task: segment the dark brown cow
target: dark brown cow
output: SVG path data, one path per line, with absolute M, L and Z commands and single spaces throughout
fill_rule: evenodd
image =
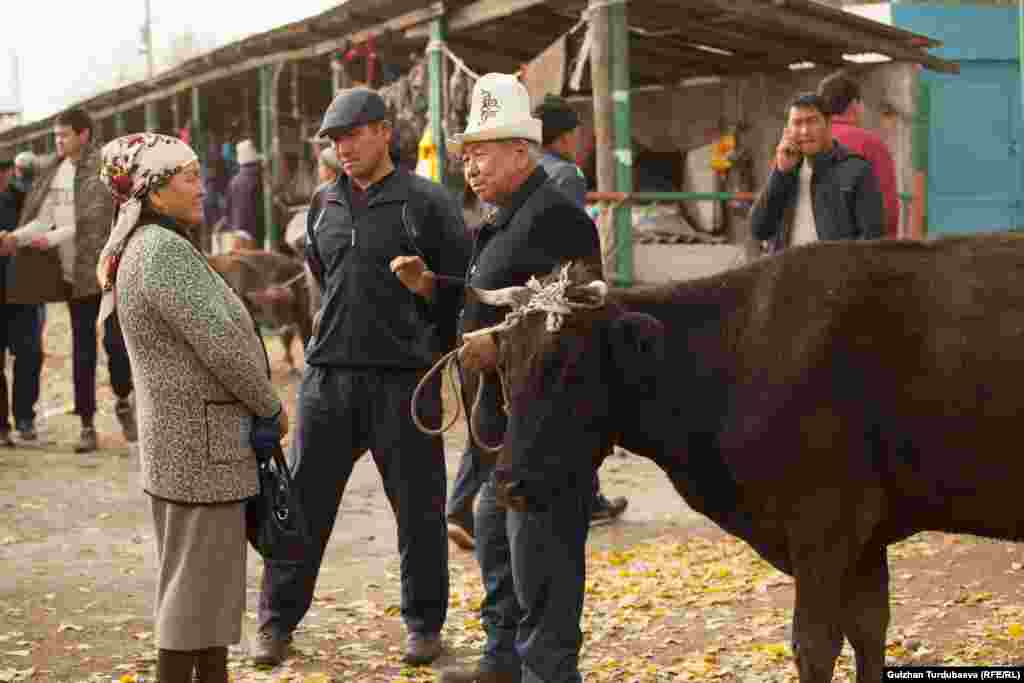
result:
M 499 361 L 510 396 L 510 419 L 499 465 L 514 473 L 555 471 L 559 459 L 589 453 L 598 461 L 611 442 L 656 461 L 689 505 L 755 548 L 767 561 L 795 578 L 793 649 L 802 683 L 829 682 L 845 635 L 855 650 L 859 683 L 881 681 L 889 613 L 887 545 L 926 529 L 1016 540 L 1024 536 L 1024 514 L 1008 502 L 1019 499 L 1024 463 L 1017 449 L 1024 406 L 1024 236 L 1001 234 L 932 242 L 822 243 L 795 249 L 713 277 L 671 285 L 610 291 L 602 301 L 603 282 L 585 289 L 586 275 L 572 272 L 566 296 L 535 297 L 499 335 Z M 488 303 L 524 302 L 526 291 L 479 294 Z
M 311 294 L 301 259 L 274 252 L 259 250 L 238 250 L 209 257 L 211 265 L 245 301 L 256 322 L 280 333 L 285 352 L 285 358 L 294 373 L 296 369 L 291 349 L 296 331 L 300 337 L 304 348 L 312 333 Z

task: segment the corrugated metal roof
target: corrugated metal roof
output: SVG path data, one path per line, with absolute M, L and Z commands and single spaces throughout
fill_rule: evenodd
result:
M 631 30 L 630 65 L 634 85 L 657 84 L 670 85 L 692 77 L 752 74 L 786 70 L 792 63 L 807 62 L 839 66 L 849 63 L 850 54 L 877 53 L 895 60 L 916 62 L 935 70 L 956 72 L 956 64 L 929 55 L 926 49 L 940 45 L 937 41 L 808 0 L 634 0 L 626 4 Z M 380 34 L 378 52 L 396 54 L 422 48 L 428 36 L 423 22 L 441 11 L 441 3 L 426 4 L 423 0 L 346 0 L 327 12 L 237 41 L 190 60 L 147 81 L 142 81 L 107 91 L 79 103 L 99 118 L 183 91 L 196 84 L 242 72 L 263 64 L 320 56 L 344 47 L 349 38 L 360 40 L 371 34 Z M 588 0 L 451 0 L 445 6 L 450 25 L 448 45 L 477 71 L 515 71 L 576 25 L 587 9 Z M 0 144 L 16 144 L 46 132 L 52 117 L 0 133 Z

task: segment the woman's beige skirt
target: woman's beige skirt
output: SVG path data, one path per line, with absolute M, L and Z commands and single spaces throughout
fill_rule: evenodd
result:
M 184 505 L 150 497 L 156 538 L 158 575 L 155 615 L 156 642 L 161 650 L 195 650 L 240 643 L 246 596 L 245 580 L 247 544 L 244 503 L 209 505 Z

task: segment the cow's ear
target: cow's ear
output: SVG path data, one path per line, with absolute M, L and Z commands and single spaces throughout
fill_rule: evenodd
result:
M 610 323 L 610 336 L 613 358 L 625 387 L 637 391 L 642 398 L 652 396 L 656 390 L 658 374 L 662 372 L 665 353 L 664 326 L 656 317 L 638 313 L 626 313 Z

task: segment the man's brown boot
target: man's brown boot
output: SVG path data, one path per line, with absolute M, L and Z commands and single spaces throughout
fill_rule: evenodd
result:
M 453 668 L 445 669 L 440 676 L 439 683 L 520 683 L 521 675 L 520 671 L 510 672 L 481 671 L 476 667 L 468 669 L 462 668 L 461 669 Z
M 441 655 L 443 646 L 440 634 L 410 633 L 407 638 L 407 647 L 403 662 L 415 666 L 421 666 L 431 663 Z
M 83 426 L 81 430 L 79 440 L 74 447 L 74 452 L 80 454 L 93 452 L 98 449 L 98 440 L 96 431 L 93 426 Z
M 259 631 L 250 646 L 250 658 L 253 664 L 263 666 L 276 666 L 282 663 L 287 657 L 290 651 L 291 637 L 280 637 L 268 631 Z

